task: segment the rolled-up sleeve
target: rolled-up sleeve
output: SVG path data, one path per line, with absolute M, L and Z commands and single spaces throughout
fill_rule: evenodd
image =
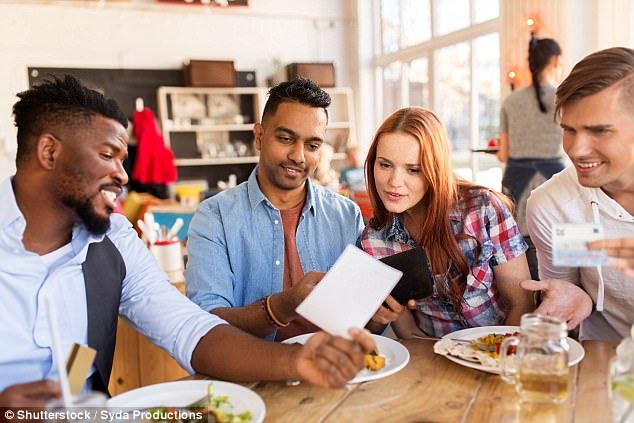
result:
M 171 355 L 188 373 L 194 373 L 191 363 L 193 351 L 202 337 L 215 327 L 226 322 L 220 318 L 203 310 L 184 296 L 169 282 L 166 274 L 160 270 L 154 258 L 130 226 L 121 235 L 112 240 L 121 253 L 126 265 L 126 276 L 123 282 L 119 313 L 129 321 L 133 327 Z
M 203 309 L 209 311 L 219 307 L 235 307 L 234 291 L 235 277 L 231 267 L 221 215 L 214 205 L 202 203 L 193 218 L 189 229 L 187 246 L 188 254 L 188 260 L 185 275 L 187 282 L 187 296 L 195 303 Z

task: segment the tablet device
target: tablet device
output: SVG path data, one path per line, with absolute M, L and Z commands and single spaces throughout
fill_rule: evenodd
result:
M 412 249 L 379 259 L 384 263 L 404 273 L 391 293 L 391 296 L 396 299 L 399 303 L 405 305 L 409 299 L 419 299 L 427 297 L 432 294 L 434 280 L 431 271 L 431 267 L 425 250 L 421 245 Z

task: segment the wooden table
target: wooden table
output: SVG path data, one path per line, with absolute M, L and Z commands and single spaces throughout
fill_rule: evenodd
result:
M 395 375 L 374 381 L 349 386 L 347 389 L 331 390 L 316 388 L 303 383 L 298 386 L 291 386 L 278 382 L 261 382 L 247 385 L 261 396 L 266 404 L 266 422 L 275 422 L 435 422 L 611 422 L 611 405 L 607 391 L 608 361 L 614 356 L 616 344 L 592 341 L 583 343 L 586 353 L 583 362 L 571 369 L 572 391 L 567 401 L 560 405 L 536 405 L 520 404 L 513 386 L 502 382 L 498 376 L 463 367 L 433 353 L 433 342 L 422 340 L 405 340 L 404 344 L 410 352 L 410 363 Z

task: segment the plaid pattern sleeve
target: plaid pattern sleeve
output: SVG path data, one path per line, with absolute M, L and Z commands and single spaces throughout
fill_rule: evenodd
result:
M 459 242 L 461 249 L 467 258 L 471 271 L 466 278 L 466 287 L 463 295 L 462 314 L 464 327 L 471 327 L 500 324 L 506 318 L 501 306 L 499 293 L 494 282 L 493 266 L 503 264 L 523 254 L 528 248 L 510 211 L 495 195 L 488 191 L 482 191 L 478 197 L 476 204 L 468 207 L 464 215 L 464 232 L 470 239 Z M 475 257 L 477 247 L 475 239 L 480 246 L 479 256 Z
M 451 302 L 435 286 L 432 296 L 417 301 L 416 318 L 420 327 L 425 333 L 434 336 L 442 336 L 448 333 L 465 328 L 501 324 L 505 317 L 501 305 L 499 293 L 494 282 L 493 266 L 505 263 L 527 251 L 527 246 L 510 212 L 499 199 L 488 190 L 475 191 L 471 200 L 451 212 L 449 216 L 455 235 L 464 234 L 458 242 L 459 246 L 467 261 L 470 271 L 468 275 L 462 275 L 452 266 L 443 274 L 435 275 L 436 283 L 448 283 L 448 277 L 462 279 L 465 284 L 461 309 L 457 313 Z M 409 235 L 397 216 L 391 225 L 379 230 L 366 228 L 359 241 L 360 246 L 368 253 L 379 258 L 413 248 L 417 245 Z

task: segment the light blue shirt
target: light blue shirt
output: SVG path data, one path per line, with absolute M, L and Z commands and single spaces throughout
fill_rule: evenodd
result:
M 284 234 L 280 212 L 265 196 L 260 189 L 256 178 L 257 166 L 246 182 L 212 197 L 201 203 L 191 222 L 188 238 L 188 252 L 189 258 L 185 274 L 187 282 L 187 295 L 204 310 L 212 310 L 219 307 L 245 306 L 254 303 L 265 296 L 280 292 L 283 287 L 284 261 Z M 320 186 L 314 185 L 308 180 L 306 201 L 299 220 L 296 235 L 296 244 L 303 271 L 328 271 L 347 245 L 355 243 L 364 226 L 359 207 L 350 200 Z
M 81 224 L 76 224 L 72 233 L 71 248 L 65 247 L 54 261 L 25 250 L 22 240 L 26 222 L 16 203 L 10 179 L 6 179 L 0 186 L 0 297 L 0 391 L 13 384 L 45 379 L 57 379 L 56 364 L 53 360 L 49 326 L 43 298 L 51 295 L 56 306 L 63 354 L 67 354 L 73 343 L 86 344 L 88 327 L 86 297 L 82 266 L 90 243 L 102 241 L 104 235 L 94 236 Z M 169 282 L 166 274 L 159 269 L 155 260 L 124 217 L 116 214 L 111 216 L 111 227 L 106 234 L 120 251 L 126 265 L 126 276 L 123 281 L 119 312 L 138 330 L 174 357 L 184 369 L 192 373 L 191 356 L 200 338 L 223 320 L 202 310 L 182 295 Z

